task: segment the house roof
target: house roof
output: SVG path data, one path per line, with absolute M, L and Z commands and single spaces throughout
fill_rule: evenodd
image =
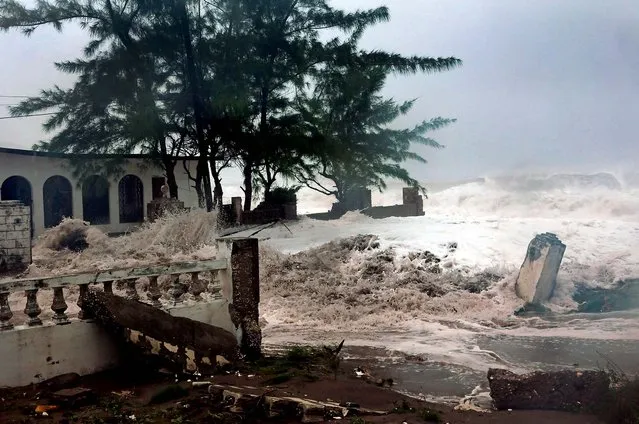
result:
M 126 154 L 122 155 L 114 154 L 83 154 L 69 153 L 51 152 L 31 150 L 0 147 L 0 153 L 37 157 L 61 158 L 66 159 L 76 158 L 97 159 L 122 158 L 127 159 L 157 159 L 158 157 L 147 154 Z M 197 160 L 198 158 L 194 156 L 182 156 L 178 159 L 189 160 Z

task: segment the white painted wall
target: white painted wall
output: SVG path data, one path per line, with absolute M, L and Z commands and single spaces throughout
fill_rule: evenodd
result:
M 73 189 L 73 210 L 74 218 L 82 219 L 82 190 L 77 180 L 73 177 L 68 159 L 0 152 L 0 185 L 8 178 L 12 176 L 22 176 L 30 182 L 33 200 L 33 214 L 34 236 L 38 236 L 44 231 L 43 186 L 47 179 L 56 175 L 63 176 L 69 180 Z M 143 182 L 144 215 L 146 218 L 146 206 L 152 199 L 152 177 L 164 177 L 163 170 L 141 159 L 129 159 L 125 167 L 125 174 L 132 174 L 138 176 Z M 125 232 L 134 228 L 137 224 L 119 223 L 119 203 L 118 182 L 123 175 L 109 179 L 110 209 L 110 224 L 97 226 L 107 233 L 114 233 Z M 198 206 L 197 195 L 181 163 L 176 166 L 176 177 L 178 185 L 178 196 L 185 206 L 193 208 Z M 191 161 L 186 163 L 194 176 L 196 163 Z
M 97 324 L 77 320 L 65 325 L 50 325 L 34 327 L 18 327 L 12 330 L 0 332 L 0 387 L 18 387 L 40 382 L 58 375 L 69 373 L 77 373 L 81 375 L 87 375 L 112 368 L 119 363 L 118 351 L 111 337 Z
M 73 373 L 88 375 L 114 368 L 120 363 L 119 351 L 113 337 L 106 333 L 97 323 L 72 319 L 70 324 L 56 325 L 48 322 L 43 326 L 28 327 L 18 326 L 11 330 L 0 332 L 0 387 L 19 387 L 38 383 L 62 374 Z M 182 305 L 166 310 L 170 315 L 184 317 L 220 327 L 236 335 L 239 331 L 231 322 L 227 300 L 219 300 L 208 303 L 201 303 L 193 305 Z

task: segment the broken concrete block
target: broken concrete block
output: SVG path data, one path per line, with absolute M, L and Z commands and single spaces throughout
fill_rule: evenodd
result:
M 67 389 L 59 390 L 51 395 L 52 400 L 67 407 L 78 407 L 91 404 L 95 402 L 95 395 L 91 389 L 78 387 L 78 388 Z
M 557 275 L 566 247 L 557 237 L 554 233 L 544 233 L 535 237 L 529 244 L 526 257 L 521 267 L 516 283 L 516 292 L 519 297 L 529 303 L 536 304 L 549 300 L 553 293 L 555 288 Z

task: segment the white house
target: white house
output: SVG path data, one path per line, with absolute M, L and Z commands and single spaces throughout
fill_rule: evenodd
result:
M 79 218 L 99 227 L 107 233 L 121 233 L 132 229 L 144 220 L 147 215 L 147 205 L 152 199 L 163 196 L 160 189 L 164 182 L 164 171 L 143 155 L 127 155 L 124 175 L 108 178 L 98 175 L 91 176 L 80 182 L 73 176 L 70 158 L 81 159 L 85 156 L 5 148 L 0 147 L 0 200 L 18 200 L 31 207 L 33 236 L 37 237 L 47 228 L 55 226 L 65 217 Z M 187 207 L 197 207 L 198 203 L 197 195 L 182 164 L 178 163 L 175 169 L 178 188 L 178 198 Z M 188 159 L 185 166 L 195 175 L 196 160 Z M 102 157 L 90 155 L 87 159 L 98 160 Z

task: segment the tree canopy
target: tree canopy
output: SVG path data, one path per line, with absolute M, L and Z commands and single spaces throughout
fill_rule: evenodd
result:
M 32 8 L 17 0 L 0 0 L 0 30 L 18 29 L 29 35 L 45 24 L 63 32 L 65 23 L 79 24 L 90 38 L 81 57 L 55 64 L 60 71 L 78 76 L 71 89 L 50 88 L 10 109 L 15 116 L 45 111 L 53 112 L 43 128 L 53 136 L 34 148 L 59 152 L 124 154 L 137 152 L 150 154 L 164 168 L 172 197 L 178 197 L 174 171 L 182 155 L 188 153 L 198 157 L 197 171 L 191 178 L 203 205 L 210 209 L 221 205 L 223 192 L 220 172 L 233 165 L 242 169 L 246 210 L 251 208 L 253 194 L 259 190 L 266 195 L 284 179 L 292 180 L 339 199 L 354 188 L 368 187 L 383 189 L 388 179 L 397 179 L 415 187 L 422 187 L 403 166 L 407 160 L 426 161 L 410 149 L 415 144 L 442 147 L 425 133 L 448 125 L 455 120 L 441 118 L 427 119 L 413 128 L 399 129 L 392 126 L 397 118 L 409 112 L 416 101 L 399 102 L 383 96 L 382 90 L 389 75 L 441 72 L 462 65 L 458 58 L 407 57 L 391 52 L 361 50 L 360 41 L 364 31 L 391 18 L 386 6 L 346 13 L 332 6 L 328 0 L 151 0 L 39 0 Z M 104 173 L 118 172 L 120 163 L 115 159 L 104 164 Z M 77 163 L 76 173 L 85 174 L 88 164 Z

